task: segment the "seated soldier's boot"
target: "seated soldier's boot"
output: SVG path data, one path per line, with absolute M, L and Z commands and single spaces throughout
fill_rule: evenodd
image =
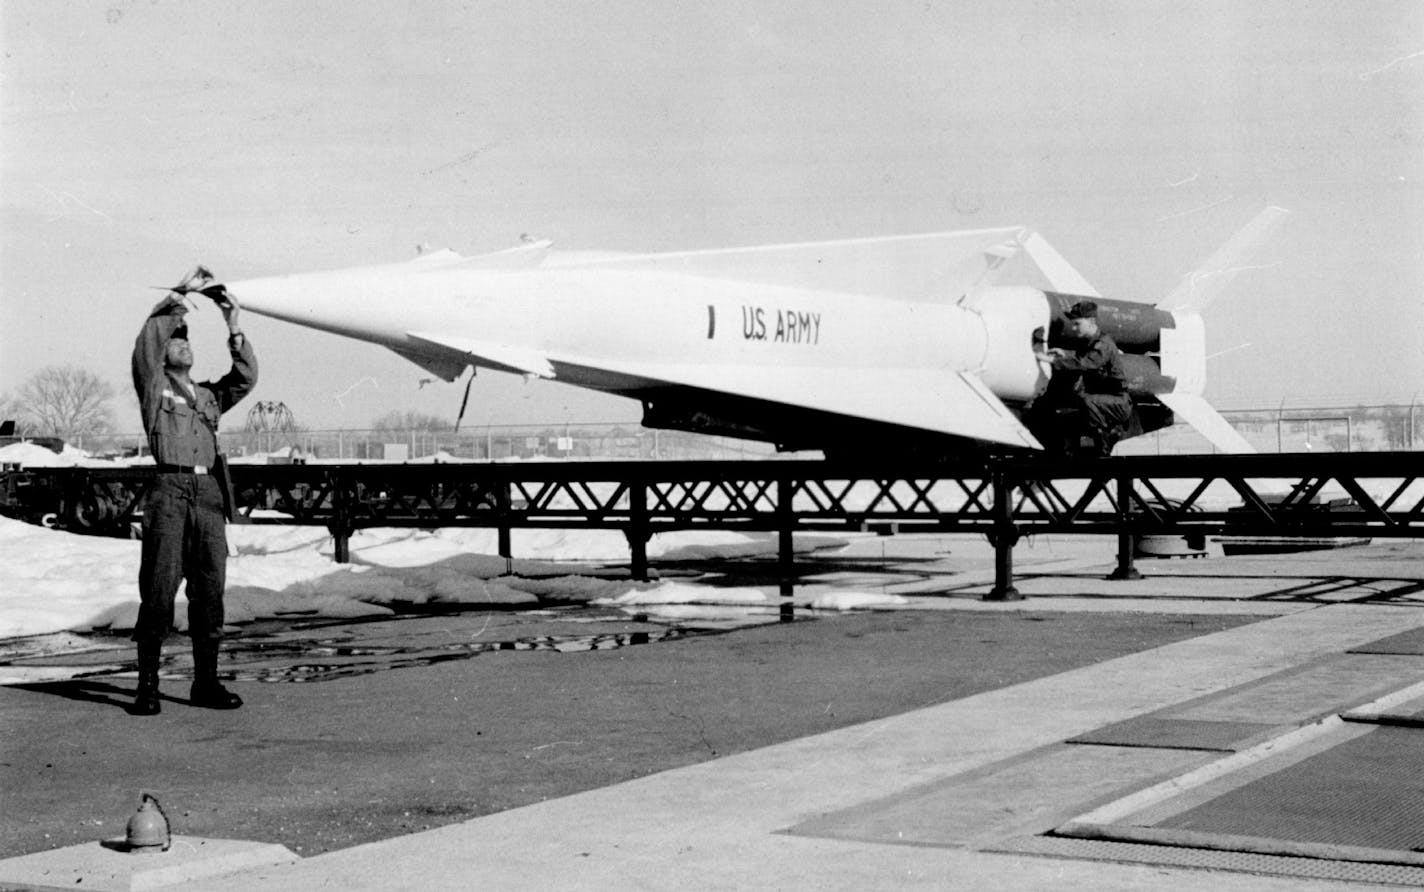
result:
M 217 663 L 219 644 L 216 640 L 199 641 L 195 639 L 193 643 L 194 665 L 194 679 L 190 693 L 191 705 L 204 708 L 229 710 L 241 707 L 243 702 L 240 697 L 224 688 L 217 678 Z
M 132 715 L 140 716 L 157 715 L 161 710 L 159 694 L 159 667 L 161 656 L 161 641 L 142 641 L 137 644 L 139 674 L 134 703 L 127 710 Z

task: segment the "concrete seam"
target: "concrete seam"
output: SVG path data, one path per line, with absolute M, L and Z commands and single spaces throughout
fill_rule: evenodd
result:
M 1145 789 L 1075 818 L 1069 824 L 1103 825 L 1116 823 L 1137 812 L 1247 766 L 1336 730 L 1344 724 L 1343 719 L 1334 715 L 1279 736 L 1250 748 L 1223 758 L 1188 773 Z
M 1337 713 L 1218 760 L 1195 770 L 1140 791 L 1077 817 L 1064 826 L 1117 824 L 1132 815 L 1229 774 L 1339 730 L 1345 725 L 1346 719 Z M 1381 714 L 1396 705 L 1424 695 L 1424 680 L 1380 697 L 1348 713 L 1351 717 Z
M 1424 867 L 1424 854 L 1400 850 L 1322 843 L 1286 841 L 1271 838 L 1163 828 L 1071 822 L 1053 831 L 1052 835 L 1069 838 L 1127 842 L 1218 851 L 1241 852 L 1332 861 L 1344 861 L 1383 864 L 1407 867 Z

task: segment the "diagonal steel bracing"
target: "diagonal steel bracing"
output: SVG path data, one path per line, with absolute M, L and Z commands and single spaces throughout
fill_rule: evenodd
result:
M 352 531 L 365 527 L 497 527 L 506 553 L 511 529 L 525 527 L 588 527 L 620 529 L 628 536 L 636 567 L 646 568 L 645 542 L 655 532 L 693 528 L 776 531 L 782 534 L 782 567 L 791 573 L 790 536 L 794 531 L 916 529 L 989 535 L 1001 552 L 999 590 L 1012 591 L 1011 548 L 1020 535 L 1036 534 L 1173 535 L 1424 537 L 1424 452 L 1121 457 L 1073 462 L 1036 456 L 1000 457 L 979 463 L 782 461 L 634 462 L 232 465 L 237 502 L 243 522 L 324 525 L 337 537 L 340 555 Z M 140 515 L 143 495 L 155 477 L 153 468 L 16 468 L 0 473 L 0 510 L 12 516 L 78 531 L 127 534 Z

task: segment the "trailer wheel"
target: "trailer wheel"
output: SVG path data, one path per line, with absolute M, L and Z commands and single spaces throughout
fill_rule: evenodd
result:
M 92 531 L 113 520 L 117 514 L 116 505 L 106 496 L 96 492 L 89 492 L 68 506 L 68 517 L 76 529 Z

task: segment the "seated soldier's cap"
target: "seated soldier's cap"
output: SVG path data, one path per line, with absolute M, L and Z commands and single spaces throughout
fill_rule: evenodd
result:
M 1092 319 L 1096 319 L 1098 315 L 1098 306 L 1094 301 L 1088 300 L 1081 300 L 1068 309 L 1064 316 L 1069 319 L 1078 319 L 1083 318 Z

